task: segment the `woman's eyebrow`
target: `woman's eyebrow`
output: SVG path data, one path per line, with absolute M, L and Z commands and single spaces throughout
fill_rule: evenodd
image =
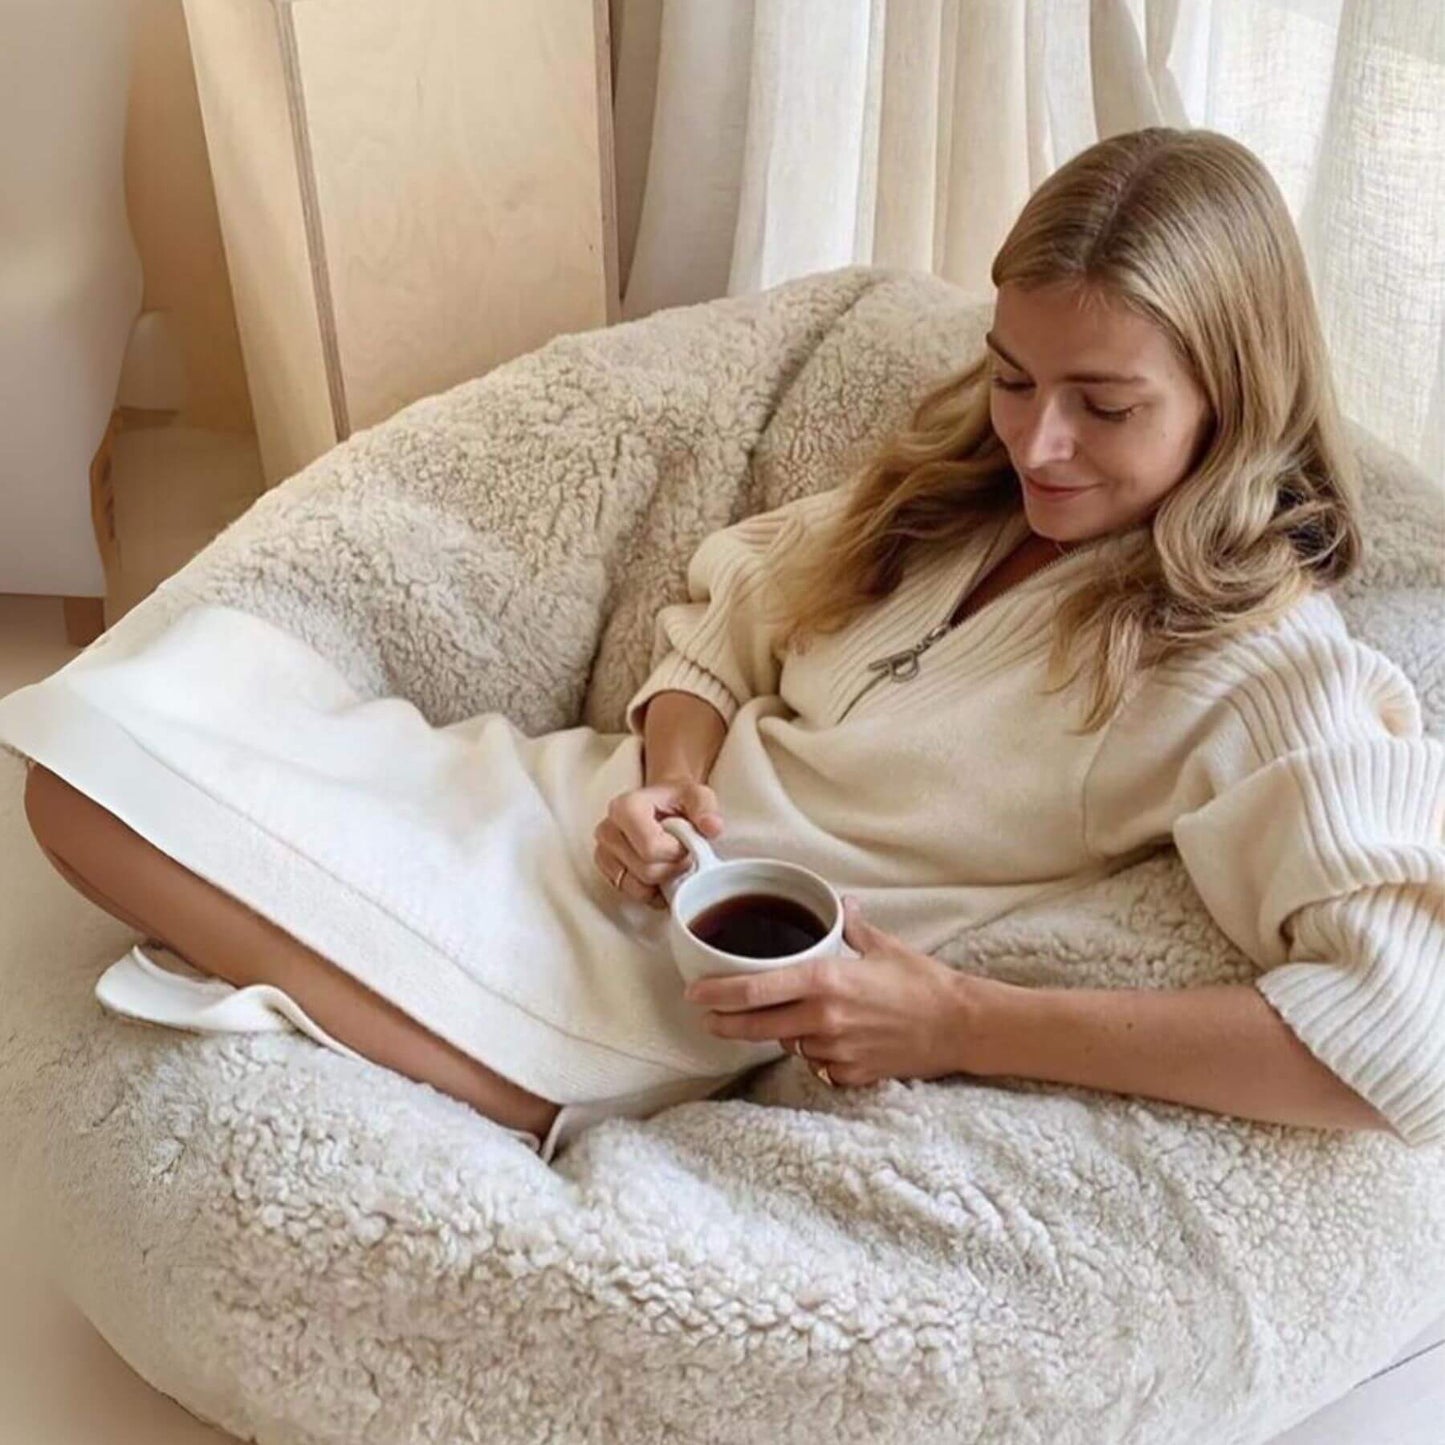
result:
M 1117 373 L 1089 372 L 1070 373 L 1062 379 L 1067 382 L 1133 384 L 1146 382 L 1147 378 L 1137 375 L 1128 375 Z M 1021 371 L 1027 370 L 1001 346 L 990 331 L 985 338 L 986 344 L 1012 366 Z

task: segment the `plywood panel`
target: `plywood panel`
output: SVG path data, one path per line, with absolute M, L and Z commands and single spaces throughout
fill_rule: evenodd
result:
M 604 325 L 617 314 L 606 0 L 295 0 L 286 9 L 292 28 L 345 404 L 350 429 L 373 425 L 416 398 L 449 388 L 560 334 Z
M 177 423 L 207 430 L 254 434 L 255 424 L 249 397 L 184 14 L 176 0 L 133 0 L 135 18 L 133 71 L 126 130 L 125 179 L 128 215 L 144 272 L 144 310 L 164 310 L 185 358 L 186 397 Z
M 282 480 L 334 445 L 338 439 L 327 379 L 278 30 L 278 15 L 269 0 L 183 0 L 247 378 L 267 485 Z

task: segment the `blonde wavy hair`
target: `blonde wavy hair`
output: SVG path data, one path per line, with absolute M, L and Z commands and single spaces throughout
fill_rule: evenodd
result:
M 1057 616 L 1049 666 L 1050 692 L 1085 676 L 1091 691 L 1082 730 L 1093 731 L 1112 716 L 1139 668 L 1278 616 L 1311 587 L 1335 585 L 1360 564 L 1356 465 L 1343 437 L 1327 356 L 1299 240 L 1279 190 L 1262 163 L 1244 146 L 1217 132 L 1156 127 L 1107 138 L 1075 156 L 1034 191 L 992 263 L 992 282 L 1029 288 L 1065 283 L 1098 290 L 1162 328 L 1208 399 L 1211 423 L 1192 467 L 1143 524 L 1104 541 L 1091 574 L 1065 597 Z M 772 582 L 782 644 L 804 652 L 812 634 L 834 632 L 898 586 L 911 561 L 954 548 L 982 522 L 1022 508 L 1019 482 L 990 420 L 987 353 L 929 390 L 855 478 L 838 522 L 781 560 Z

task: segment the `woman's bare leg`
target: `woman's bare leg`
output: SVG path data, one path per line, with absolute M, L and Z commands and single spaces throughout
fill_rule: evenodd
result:
M 462 1053 L 274 924 L 157 849 L 109 811 L 42 766 L 30 764 L 25 795 L 26 815 L 39 845 L 66 881 L 99 907 L 167 947 L 201 971 L 239 986 L 265 982 L 284 990 L 327 1032 L 370 1060 L 462 1100 L 499 1123 L 545 1136 L 560 1106 L 526 1090 Z

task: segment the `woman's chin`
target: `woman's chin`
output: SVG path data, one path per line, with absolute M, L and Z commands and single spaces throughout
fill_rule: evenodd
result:
M 1051 509 L 1031 506 L 1026 503 L 1024 509 L 1026 519 L 1032 532 L 1039 537 L 1065 545 L 1086 539 L 1087 529 L 1077 521 L 1067 521 L 1054 514 Z
M 1076 545 L 1102 537 L 1114 529 L 1097 515 L 1063 515 L 1071 508 L 1032 504 L 1026 496 L 1023 510 L 1031 531 L 1040 537 L 1065 546 Z

